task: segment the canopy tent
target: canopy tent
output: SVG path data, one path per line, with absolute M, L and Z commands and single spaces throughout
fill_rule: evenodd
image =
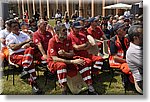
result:
M 120 3 L 116 4 L 103 7 L 105 8 L 103 9 L 131 9 L 132 5 L 131 5 Z

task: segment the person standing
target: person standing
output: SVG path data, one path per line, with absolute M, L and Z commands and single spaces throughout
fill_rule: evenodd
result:
M 134 25 L 130 27 L 128 31 L 129 34 L 128 35 L 130 42 L 131 40 L 130 45 L 127 51 L 126 57 L 127 63 L 132 73 L 134 78 L 134 82 L 136 90 L 141 94 L 143 94 L 143 29 L 142 25 Z

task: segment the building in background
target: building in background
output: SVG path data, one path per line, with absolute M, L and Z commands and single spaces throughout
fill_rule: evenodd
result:
M 9 9 L 9 6 L 8 8 L 9 3 L 8 0 L 0 0 L 0 17 L 2 17 L 4 21 L 5 20 L 8 18 L 9 18 L 9 11 L 8 13 Z
M 26 10 L 28 11 L 29 18 L 30 18 L 37 12 L 39 13 L 41 18 L 44 18 L 46 15 L 48 18 L 52 18 L 54 17 L 57 10 L 58 8 L 62 13 L 63 16 L 66 10 L 67 11 L 68 11 L 69 16 L 70 16 L 76 11 L 74 10 L 78 10 L 79 16 L 87 17 L 88 16 L 92 17 L 93 16 L 99 15 L 106 16 L 112 14 L 112 15 L 116 15 L 117 14 L 122 15 L 124 11 L 124 9 L 103 9 L 103 7 L 113 4 L 119 3 L 123 3 L 130 4 L 130 5 L 134 3 L 140 2 L 143 0 L 5 0 L 3 1 L 7 1 L 8 9 L 9 13 L 13 13 L 13 14 L 18 16 L 21 18 L 23 18 L 23 15 Z

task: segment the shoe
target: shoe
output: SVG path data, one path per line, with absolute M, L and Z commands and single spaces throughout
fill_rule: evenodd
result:
M 88 95 L 97 95 L 99 94 L 95 91 L 91 91 L 93 92 L 88 91 Z
M 142 95 L 143 93 L 143 81 L 135 81 L 135 88 L 138 93 Z
M 32 93 L 38 95 L 40 95 L 45 94 L 43 92 L 35 82 L 32 86 Z
M 68 93 L 68 86 L 64 87 L 62 89 L 62 95 L 67 95 Z
M 27 71 L 23 71 L 21 74 L 20 78 L 23 79 L 29 78 L 30 76 L 29 72 Z
M 62 95 L 67 95 L 67 91 L 65 90 L 63 90 L 62 93 Z

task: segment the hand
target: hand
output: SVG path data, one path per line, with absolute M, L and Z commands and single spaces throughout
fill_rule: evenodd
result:
M 103 41 L 105 39 L 101 37 L 100 40 Z
M 74 59 L 76 60 L 71 60 L 73 64 L 77 64 L 83 66 L 85 65 L 85 61 L 82 59 Z
M 58 53 L 60 56 L 65 56 L 65 51 L 63 50 L 59 50 Z
M 46 60 L 48 57 L 45 53 L 42 57 L 42 60 Z
M 29 43 L 31 47 L 34 47 L 36 45 L 32 42 Z
M 32 41 L 32 39 L 28 39 L 24 42 L 28 43 Z
M 23 45 L 22 48 L 26 49 L 30 47 L 30 45 L 31 44 L 27 43 Z

